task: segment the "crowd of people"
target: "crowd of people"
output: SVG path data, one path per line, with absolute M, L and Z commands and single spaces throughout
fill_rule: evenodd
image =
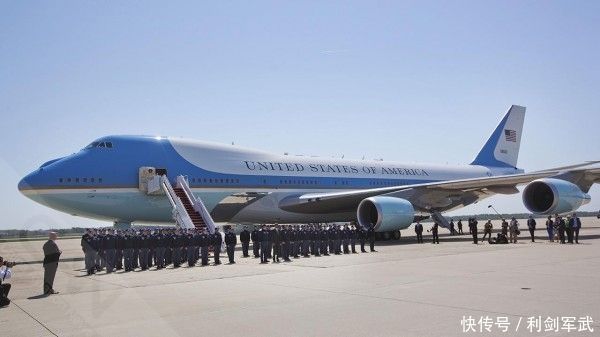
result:
M 235 263 L 235 249 L 238 243 L 238 238 L 231 227 L 227 227 L 222 235 L 217 227 L 212 235 L 206 230 L 170 228 L 112 229 L 87 229 L 81 240 L 81 244 L 85 257 L 85 268 L 88 275 L 104 270 L 109 274 L 117 270 L 132 271 L 137 269 L 146 270 L 151 268 L 162 269 L 170 265 L 175 269 L 186 263 L 189 267 L 195 266 L 199 261 L 201 266 L 209 265 L 210 254 L 214 265 L 219 265 L 221 252 L 225 250 L 230 264 Z M 356 246 L 360 245 L 361 252 L 366 252 L 365 243 L 369 242 L 371 252 L 375 251 L 375 232 L 373 226 L 367 229 L 351 224 L 340 225 L 332 224 L 309 224 L 307 225 L 262 225 L 249 231 L 246 225 L 239 236 L 243 257 L 248 257 L 251 243 L 254 258 L 260 258 L 261 263 L 278 262 L 282 261 L 289 262 L 294 258 L 357 253 Z
M 483 228 L 483 236 L 479 239 L 478 222 L 475 217 L 470 217 L 467 221 L 469 229 L 469 234 L 472 235 L 474 244 L 478 244 L 479 241 L 486 241 L 491 244 L 500 244 L 517 243 L 521 233 L 518 220 L 513 216 L 509 223 L 502 217 L 500 229 L 495 238 L 492 237 L 493 225 L 489 218 Z M 574 213 L 564 218 L 560 215 L 548 216 L 545 223 L 545 228 L 547 232 L 548 241 L 562 243 L 579 244 L 579 232 L 581 228 L 581 219 Z M 534 217 L 530 215 L 527 221 L 527 227 L 530 237 L 531 242 L 535 242 L 535 232 L 537 228 L 537 223 Z M 449 228 L 451 235 L 463 235 L 463 224 L 461 219 L 455 224 L 452 218 L 449 224 Z M 418 244 L 423 242 L 423 225 L 418 221 L 414 228 Z M 438 224 L 434 223 L 428 231 L 432 233 L 432 244 L 439 244 L 438 228 Z

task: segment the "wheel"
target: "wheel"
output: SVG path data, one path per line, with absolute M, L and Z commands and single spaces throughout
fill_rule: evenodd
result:
M 394 233 L 393 231 L 393 236 L 394 240 L 399 240 L 401 238 L 401 234 L 400 231 L 395 231 Z

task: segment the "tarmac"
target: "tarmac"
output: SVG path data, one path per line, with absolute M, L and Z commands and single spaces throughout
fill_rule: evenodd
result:
M 441 245 L 432 245 L 425 236 L 426 244 L 416 244 L 411 227 L 403 232 L 402 240 L 378 243 L 375 253 L 293 259 L 290 263 L 259 264 L 258 258 L 241 258 L 241 252 L 237 251 L 236 264 L 228 265 L 128 272 L 85 276 L 79 239 L 56 241 L 63 252 L 55 283 L 58 295 L 42 296 L 43 265 L 36 263 L 15 266 L 12 280 L 11 305 L 0 309 L 0 336 L 336 336 L 507 336 L 585 336 L 599 335 L 600 328 L 600 220 L 584 217 L 579 245 L 549 243 L 544 230 L 538 229 L 535 243 L 530 242 L 524 221 L 520 220 L 522 233 L 518 243 L 506 245 L 472 244 L 470 235 L 450 236 L 442 228 Z M 42 241 L 0 243 L 0 254 L 10 261 L 40 261 Z M 528 330 L 530 317 L 541 318 L 540 329 Z M 581 332 L 582 317 L 591 317 L 592 323 Z M 549 317 L 559 320 L 558 329 L 544 321 Z M 568 317 L 575 317 L 571 327 Z

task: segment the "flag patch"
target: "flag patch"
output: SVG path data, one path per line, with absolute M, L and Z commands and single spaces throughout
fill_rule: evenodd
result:
M 517 138 L 517 134 L 516 131 L 507 129 L 504 130 L 505 136 L 506 141 L 515 142 L 516 142 Z

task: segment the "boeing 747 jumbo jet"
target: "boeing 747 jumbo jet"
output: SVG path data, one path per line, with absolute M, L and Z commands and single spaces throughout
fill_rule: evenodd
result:
M 539 215 L 572 212 L 590 201 L 589 188 L 600 179 L 600 167 L 591 162 L 527 173 L 516 167 L 526 107 L 512 105 L 472 163 L 462 166 L 408 164 L 396 162 L 336 159 L 280 155 L 228 145 L 223 145 L 186 139 L 149 136 L 108 136 L 96 140 L 75 154 L 46 162 L 19 182 L 18 189 L 27 197 L 41 204 L 69 214 L 112 221 L 117 225 L 128 225 L 135 221 L 161 223 L 170 222 L 186 228 L 206 226 L 212 232 L 215 222 L 246 223 L 293 223 L 355 221 L 364 227 L 374 225 L 376 231 L 399 236 L 399 230 L 410 226 L 416 218 L 431 217 L 445 228 L 449 224 L 440 213 L 470 205 L 495 194 L 516 194 L 518 185 L 526 184 L 522 196 L 524 204 L 531 212 Z

